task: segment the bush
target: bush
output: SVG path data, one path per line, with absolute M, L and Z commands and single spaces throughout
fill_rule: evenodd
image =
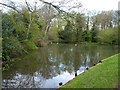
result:
M 99 32 L 98 37 L 100 43 L 105 44 L 118 44 L 119 40 L 118 42 L 118 30 L 110 29 L 106 29 L 108 30 L 103 30 Z
M 22 52 L 23 48 L 20 43 L 16 37 L 11 36 L 8 38 L 9 37 L 4 37 L 2 43 L 2 50 L 3 48 L 2 53 L 2 57 L 4 61 L 9 60 L 11 56 L 12 52 L 16 52 L 15 56 L 16 55 L 17 55 L 18 52 L 20 54 Z M 13 54 L 12 56 L 14 56 Z
M 58 32 L 59 42 L 70 43 L 75 41 L 75 34 L 73 30 L 73 27 L 70 21 L 67 21 L 67 25 L 65 26 L 64 30 L 62 30 Z
M 35 43 L 29 40 L 28 41 L 24 41 L 23 44 L 24 48 L 27 50 L 31 50 L 38 49 L 38 48 L 35 44 Z
M 58 40 L 58 29 L 57 25 L 54 25 L 50 30 L 47 35 L 48 36 L 48 40 L 52 41 L 53 42 L 57 42 Z

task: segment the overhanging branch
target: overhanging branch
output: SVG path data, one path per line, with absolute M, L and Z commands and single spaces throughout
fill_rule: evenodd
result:
M 53 7 L 60 13 L 62 12 L 66 12 L 62 10 L 61 10 L 59 6 L 54 5 L 51 3 L 47 2 L 43 0 L 38 0 L 40 1 Z
M 60 6 L 56 5 L 53 5 L 55 4 L 42 0 L 38 0 L 43 3 L 51 6 L 57 10 L 59 14 L 62 13 L 63 13 L 72 18 L 73 18 L 75 17 L 71 14 L 69 14 L 71 13 L 63 10 L 62 10 Z M 78 5 L 74 6 L 69 8 L 68 11 L 69 11 L 74 8 L 78 8 L 82 6 L 80 2 Z M 61 5 L 63 4 L 58 4 Z
M 16 8 L 6 4 L 2 3 L 0 3 L 0 5 L 2 5 L 12 9 L 19 13 L 22 13 L 16 9 Z
M 32 12 L 33 9 L 31 7 L 26 0 L 25 1 L 25 2 L 29 11 Z M 31 11 L 31 9 L 32 9 L 32 10 Z

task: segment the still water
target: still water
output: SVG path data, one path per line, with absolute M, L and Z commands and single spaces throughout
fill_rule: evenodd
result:
M 98 61 L 108 57 L 117 53 L 118 53 L 118 47 L 116 46 L 90 45 L 80 45 L 76 46 L 72 44 L 53 44 L 46 47 L 39 48 L 39 50 L 32 51 L 27 55 L 26 56 L 17 58 L 16 60 L 8 71 L 3 72 L 2 81 L 2 87 L 5 88 L 55 88 L 59 87 L 59 83 L 61 82 L 64 84 L 75 77 L 75 73 L 76 71 L 78 75 L 79 74 L 85 71 L 87 67 L 92 67 L 94 63 L 98 63 Z

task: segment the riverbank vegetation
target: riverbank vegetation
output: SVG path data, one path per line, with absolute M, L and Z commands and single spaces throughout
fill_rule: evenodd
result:
M 59 89 L 62 90 L 64 88 L 117 88 L 118 86 L 118 82 L 120 82 L 119 78 L 118 80 L 119 75 L 118 74 L 118 70 L 120 67 L 120 66 L 117 65 L 120 64 L 120 62 L 118 62 L 118 58 L 120 58 L 120 54 L 115 54 L 117 55 L 114 55 L 103 60 L 101 61 L 103 62 L 95 66 L 87 71 L 86 71 L 75 78 L 64 85 Z
M 87 12 L 90 14 L 82 13 L 81 12 L 81 11 L 77 12 L 71 9 L 77 8 L 78 9 L 82 7 L 81 3 L 78 3 L 73 6 L 69 7 L 68 10 L 64 10 L 61 5 L 66 6 L 65 2 L 61 2 L 57 5 L 52 2 L 47 2 L 43 0 L 39 0 L 37 3 L 36 1 L 32 4 L 32 8 L 30 3 L 25 0 L 25 4 L 23 5 L 16 4 L 16 3 L 9 0 L 0 4 L 1 6 L 6 7 L 7 7 L 8 11 L 1 11 L 2 17 L 2 45 L 3 49 L 2 53 L 3 67 L 7 67 L 9 65 L 5 64 L 11 62 L 11 58 L 25 54 L 27 54 L 27 52 L 31 50 L 36 49 L 39 47 L 46 46 L 52 43 L 72 43 L 76 44 L 87 43 L 110 44 L 114 44 L 118 45 L 120 41 L 118 39 L 118 15 L 118 11 L 112 11 L 114 10 L 109 11 L 105 11 L 97 12 L 97 14 L 94 14 L 90 12 Z M 42 3 L 40 8 L 38 3 Z M 16 6 L 19 5 L 19 7 Z

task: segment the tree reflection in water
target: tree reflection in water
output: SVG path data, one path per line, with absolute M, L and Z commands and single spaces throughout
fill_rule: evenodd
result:
M 96 45 L 88 46 L 84 46 L 78 45 L 76 48 L 74 45 L 70 44 L 62 44 L 56 45 L 58 44 L 53 44 L 47 47 L 43 47 L 38 50 L 32 51 L 27 55 L 23 57 L 16 58 L 16 60 L 8 71 L 4 71 L 3 74 L 2 78 L 3 78 L 2 84 L 3 88 L 54 88 L 58 87 L 60 82 L 64 83 L 63 84 L 75 77 L 75 73 L 76 71 L 78 75 L 86 70 L 86 67 L 90 67 L 93 66 L 94 63 L 98 63 L 98 61 L 116 53 L 118 53 L 117 48 L 116 46 L 94 46 Z

